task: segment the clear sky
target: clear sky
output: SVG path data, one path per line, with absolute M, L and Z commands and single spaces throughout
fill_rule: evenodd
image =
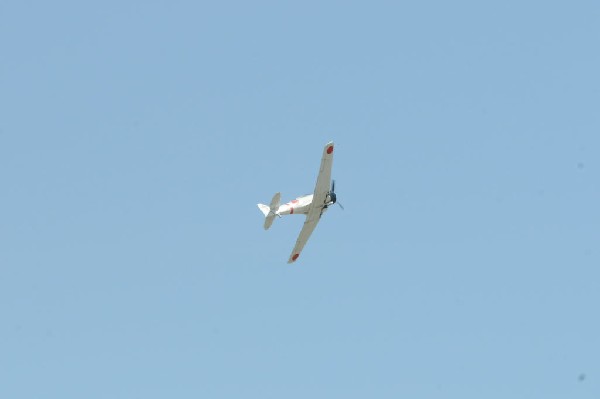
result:
M 253 2 L 146 1 L 5 1 L 0 2 L 0 398 L 458 398 L 599 398 L 600 392 L 600 7 L 598 1 Z M 323 145 L 331 139 L 337 143 L 333 170 L 338 198 L 347 210 L 333 208 L 324 216 L 295 266 L 285 264 L 304 220 L 300 215 L 278 219 L 267 233 L 257 205 L 281 190 L 284 202 L 313 190 Z

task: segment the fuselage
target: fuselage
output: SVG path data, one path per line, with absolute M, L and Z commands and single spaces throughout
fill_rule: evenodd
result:
M 287 203 L 280 205 L 280 206 L 277 212 L 278 215 L 299 214 L 307 214 L 313 199 L 313 194 L 303 196 L 299 197 Z

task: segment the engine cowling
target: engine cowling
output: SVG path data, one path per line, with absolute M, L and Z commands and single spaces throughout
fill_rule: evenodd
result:
M 337 199 L 336 196 L 337 195 L 333 192 L 330 192 L 328 195 L 328 203 L 333 204 L 335 204 Z

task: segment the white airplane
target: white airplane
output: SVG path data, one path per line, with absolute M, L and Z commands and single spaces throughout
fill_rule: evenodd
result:
M 333 159 L 334 143 L 329 141 L 324 148 L 320 168 L 314 192 L 313 194 L 305 195 L 297 198 L 285 204 L 280 205 L 280 193 L 278 192 L 274 195 L 269 206 L 262 204 L 258 204 L 258 207 L 265 216 L 264 229 L 268 230 L 271 226 L 274 220 L 275 216 L 280 217 L 283 215 L 296 214 L 301 214 L 306 215 L 306 219 L 292 252 L 287 263 L 292 263 L 296 261 L 320 219 L 329 206 L 337 202 L 335 191 L 335 181 L 331 181 L 331 171 Z M 342 209 L 342 205 L 338 203 Z

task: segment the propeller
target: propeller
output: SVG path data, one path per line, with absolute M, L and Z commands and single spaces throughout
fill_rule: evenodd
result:
M 330 196 L 331 200 L 333 203 L 337 203 L 341 208 L 343 211 L 344 209 L 344 208 L 341 203 L 337 202 L 337 198 L 335 192 L 335 180 L 332 180 L 332 184 L 330 192 Z

